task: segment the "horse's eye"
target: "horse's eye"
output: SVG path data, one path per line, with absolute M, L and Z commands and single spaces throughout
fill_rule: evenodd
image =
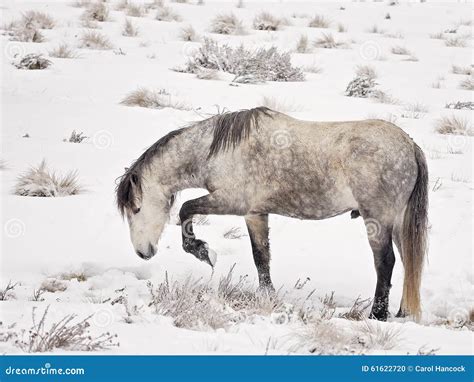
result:
M 140 212 L 140 208 L 136 208 L 133 210 L 134 214 L 136 214 Z

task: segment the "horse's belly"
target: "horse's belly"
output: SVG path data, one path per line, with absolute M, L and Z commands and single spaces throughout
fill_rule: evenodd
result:
M 331 189 L 324 193 L 318 192 L 311 192 L 298 190 L 294 190 L 271 200 L 271 211 L 268 212 L 290 217 L 305 219 L 320 220 L 336 216 L 351 210 L 359 208 L 350 190 L 342 189 Z

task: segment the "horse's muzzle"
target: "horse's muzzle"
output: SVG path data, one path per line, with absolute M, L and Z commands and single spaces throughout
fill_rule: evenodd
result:
M 150 243 L 148 247 L 148 248 L 147 252 L 143 252 L 139 250 L 136 250 L 137 255 L 141 258 L 145 260 L 149 260 L 150 259 L 156 254 L 156 250 L 154 246 Z

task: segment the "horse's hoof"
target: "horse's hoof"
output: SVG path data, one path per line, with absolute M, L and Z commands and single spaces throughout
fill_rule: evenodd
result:
M 387 319 L 389 315 L 388 311 L 380 311 L 376 312 L 372 311 L 369 316 L 369 319 L 374 319 L 379 321 L 383 321 L 383 322 L 387 321 Z
M 275 295 L 275 289 L 272 284 L 266 284 L 264 285 L 259 285 L 259 287 L 257 289 L 257 293 L 263 295 Z
M 197 248 L 195 253 L 193 253 L 198 259 L 209 264 L 212 268 L 215 264 L 217 259 L 217 255 L 216 252 L 210 249 L 208 244 L 207 243 L 200 240 L 196 240 L 197 242 Z

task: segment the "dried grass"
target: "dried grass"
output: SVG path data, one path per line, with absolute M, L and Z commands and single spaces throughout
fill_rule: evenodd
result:
M 40 197 L 56 197 L 72 195 L 76 195 L 83 192 L 83 188 L 78 182 L 78 175 L 76 171 L 72 171 L 62 176 L 50 171 L 47 167 L 45 159 L 43 160 L 38 167 L 33 167 L 23 174 L 18 177 L 17 182 L 15 186 L 14 193 L 21 196 Z

